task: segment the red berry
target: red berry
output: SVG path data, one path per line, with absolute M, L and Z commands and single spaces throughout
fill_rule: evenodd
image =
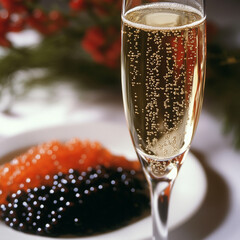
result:
M 9 31 L 12 32 L 17 32 L 22 31 L 25 25 L 25 20 L 26 19 L 20 18 L 16 21 L 11 23 L 9 27 Z
M 33 13 L 33 18 L 39 21 L 40 22 L 46 22 L 48 19 L 47 15 L 40 9 L 35 9 Z
M 58 21 L 56 22 L 61 21 L 62 21 L 63 18 L 62 17 L 61 13 L 59 11 L 53 10 L 54 11 L 50 11 L 49 14 L 49 20 L 52 21 Z
M 81 43 L 82 46 L 84 50 L 90 53 L 92 53 L 96 51 L 97 47 L 93 44 L 92 44 L 91 40 L 90 42 L 87 38 L 84 38 Z
M 97 47 L 103 46 L 106 40 L 106 39 L 103 32 L 101 28 L 97 27 L 93 27 L 89 29 L 88 29 L 85 35 L 84 39 L 85 41 L 89 41 L 92 44 Z
M 21 13 L 26 11 L 27 10 L 25 6 L 24 5 L 24 1 L 22 0 L 0 0 L 1 3 L 4 8 L 6 9 L 11 13 Z
M 92 58 L 98 63 L 104 64 L 105 60 L 104 54 L 98 50 L 97 50 L 93 52 L 92 53 Z
M 76 11 L 82 10 L 84 7 L 84 1 L 82 0 L 71 0 L 69 4 L 70 8 Z
M 11 45 L 10 41 L 8 39 L 7 40 L 5 36 L 0 36 L 0 46 L 6 47 L 10 47 Z

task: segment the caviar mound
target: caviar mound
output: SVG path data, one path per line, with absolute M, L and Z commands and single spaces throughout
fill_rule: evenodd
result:
M 26 153 L 14 159 L 0 168 L 0 218 L 10 227 L 20 231 L 40 235 L 53 236 L 53 237 L 66 234 L 74 234 L 80 236 L 101 233 L 118 228 L 127 224 L 133 220 L 139 219 L 149 213 L 149 199 L 147 187 L 143 174 L 137 161 L 132 162 L 123 157 L 113 155 L 98 143 L 84 142 L 76 139 L 64 144 L 57 141 L 43 144 L 32 148 Z
M 89 166 L 94 168 L 98 165 L 102 165 L 106 167 L 116 167 L 120 166 L 126 169 L 130 169 L 139 170 L 140 168 L 138 161 L 128 161 L 124 156 L 116 156 L 112 154 L 98 142 L 81 141 L 78 139 L 73 139 L 65 143 L 61 143 L 58 141 L 51 141 L 31 148 L 25 153 L 15 158 L 9 163 L 5 164 L 0 167 L 0 204 L 4 203 L 9 192 L 15 192 L 20 189 L 25 190 L 36 187 L 37 186 L 49 184 L 50 179 L 46 178 L 46 176 L 50 176 L 58 172 L 67 173 L 70 168 L 78 170 L 79 172 L 86 171 Z
M 116 169 L 99 166 L 84 172 L 80 172 L 70 169 L 68 174 L 59 173 L 53 176 L 54 181 L 52 185 L 44 185 L 25 191 L 18 190 L 17 192 L 12 194 L 7 197 L 7 203 L 1 205 L 2 212 L 1 217 L 7 225 L 20 231 L 43 235 L 55 236 L 69 234 L 87 235 L 99 232 L 103 232 L 109 230 L 122 226 L 134 218 L 141 216 L 148 208 L 149 199 L 146 194 L 144 182 L 137 172 L 120 168 Z

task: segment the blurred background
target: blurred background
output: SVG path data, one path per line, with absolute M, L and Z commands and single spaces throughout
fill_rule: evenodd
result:
M 0 0 L 0 139 L 25 131 L 42 127 L 74 122 L 108 120 L 125 123 L 121 97 L 120 70 L 120 22 L 121 0 L 9 0 Z M 208 47 L 206 89 L 203 112 L 193 144 L 193 150 L 200 159 L 208 175 L 210 191 L 202 210 L 193 220 L 170 234 L 171 239 L 201 239 L 227 239 L 234 240 L 240 238 L 240 231 L 238 227 L 234 227 L 239 220 L 240 206 L 239 208 L 240 192 L 237 183 L 239 182 L 240 158 L 239 152 L 240 146 L 240 23 L 240 0 L 206 0 L 208 24 L 207 23 Z M 206 223 L 206 214 L 210 222 Z M 199 232 L 200 223 L 202 227 Z
M 107 98 L 112 97 L 121 98 L 120 75 L 120 22 L 121 0 L 100 1 L 88 0 L 1 0 L 0 25 L 0 112 L 13 117 L 30 116 L 44 108 L 44 101 L 56 108 L 55 103 L 64 100 L 62 105 L 71 104 L 79 104 L 94 101 L 94 97 Z M 240 29 L 239 25 L 240 19 L 240 2 L 236 0 L 206 0 L 208 23 L 208 51 L 205 108 L 222 120 L 224 131 L 229 132 L 234 135 L 233 145 L 240 148 L 240 113 L 239 109 L 240 45 Z M 34 102 L 38 102 L 37 107 Z

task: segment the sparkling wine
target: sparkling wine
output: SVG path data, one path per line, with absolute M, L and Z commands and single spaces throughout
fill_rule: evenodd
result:
M 133 8 L 122 17 L 122 60 L 123 96 L 128 125 L 137 150 L 143 156 L 156 160 L 166 160 L 171 159 L 185 152 L 189 147 L 197 124 L 202 103 L 205 74 L 205 20 L 199 11 L 191 7 L 174 3 L 155 3 Z

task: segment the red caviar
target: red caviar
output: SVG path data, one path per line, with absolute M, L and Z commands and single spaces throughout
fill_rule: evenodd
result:
M 99 165 L 102 165 L 106 167 L 120 167 L 127 169 L 139 170 L 140 168 L 138 161 L 128 161 L 124 156 L 116 156 L 111 153 L 98 142 L 81 141 L 78 139 L 74 139 L 64 143 L 57 141 L 48 142 L 31 148 L 25 153 L 15 158 L 10 162 L 5 164 L 0 167 L 0 204 L 5 203 L 6 198 L 9 193 L 27 189 L 37 187 L 43 184 L 51 184 L 52 179 L 51 176 L 59 172 L 67 173 L 69 169 L 74 169 L 80 172 L 85 171 L 90 167 L 94 168 Z

